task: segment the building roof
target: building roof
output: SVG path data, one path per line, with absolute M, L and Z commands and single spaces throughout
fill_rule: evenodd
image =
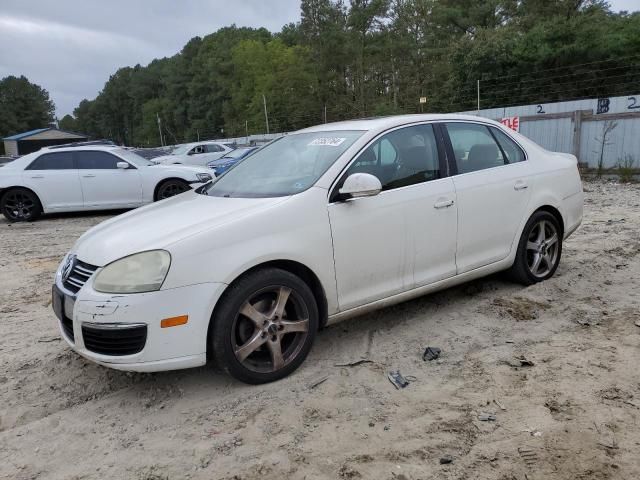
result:
M 16 141 L 23 140 L 36 135 L 49 131 L 55 131 L 67 134 L 69 134 L 70 138 L 87 138 L 87 136 L 82 134 L 61 130 L 57 128 L 51 127 L 36 129 L 6 137 L 2 140 L 9 141 Z
M 41 129 L 36 129 L 18 134 L 13 135 L 13 136 L 6 137 L 2 140 L 20 140 L 26 137 L 48 130 L 50 130 L 50 128 L 39 128 Z

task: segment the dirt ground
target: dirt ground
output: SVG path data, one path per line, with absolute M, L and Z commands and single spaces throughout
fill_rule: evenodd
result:
M 84 361 L 60 340 L 49 297 L 53 274 L 60 259 L 81 233 L 110 215 L 61 215 L 30 224 L 0 224 L 0 479 L 315 479 L 319 478 L 416 479 L 640 479 L 640 375 L 640 220 L 640 185 L 586 183 L 585 223 L 566 243 L 560 267 L 554 279 L 525 289 L 495 276 L 332 326 L 321 332 L 307 362 L 291 377 L 266 386 L 247 386 L 234 381 L 210 367 L 162 374 L 135 374 L 113 371 Z M 414 379 L 407 388 L 397 391 L 385 376 L 393 368 Z M 426 345 L 442 348 L 441 359 L 425 363 L 421 355 Z M 371 361 L 352 366 L 335 366 L 362 359 Z M 479 421 L 480 415 L 495 414 L 495 421 Z M 450 464 L 439 463 L 446 454 L 453 458 Z

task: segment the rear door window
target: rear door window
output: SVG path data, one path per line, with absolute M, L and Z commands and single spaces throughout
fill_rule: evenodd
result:
M 115 156 L 109 153 L 101 151 L 80 151 L 76 152 L 78 168 L 81 169 L 117 169 L 117 163 L 122 160 Z
M 508 161 L 503 155 L 500 147 L 496 142 L 488 127 L 484 125 L 469 123 L 446 123 L 446 127 L 452 146 L 459 175 L 460 174 L 473 172 L 505 165 Z
M 76 168 L 74 164 L 72 152 L 57 152 L 53 153 L 46 153 L 41 155 L 30 164 L 25 170 L 67 170 Z

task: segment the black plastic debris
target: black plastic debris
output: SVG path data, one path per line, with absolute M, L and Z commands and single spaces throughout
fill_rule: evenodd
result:
M 441 353 L 441 349 L 436 347 L 427 347 L 424 352 L 422 357 L 424 361 L 431 361 L 436 359 L 439 358 L 439 357 Z
M 444 455 L 444 456 L 440 458 L 439 463 L 442 464 L 451 464 L 453 461 L 453 457 L 450 455 Z
M 319 385 L 325 382 L 329 377 L 328 375 L 325 375 L 318 378 L 317 378 L 308 384 L 307 388 L 309 389 L 313 389 Z
M 362 364 L 371 363 L 375 363 L 371 360 L 367 359 L 359 359 L 359 360 L 348 362 L 342 363 L 338 363 L 334 364 L 334 366 L 339 367 L 350 367 L 357 366 Z
M 409 385 L 409 381 L 403 376 L 402 376 L 398 370 L 394 371 L 390 371 L 388 374 L 388 378 L 391 383 L 397 388 L 395 389 L 401 389 L 405 388 Z

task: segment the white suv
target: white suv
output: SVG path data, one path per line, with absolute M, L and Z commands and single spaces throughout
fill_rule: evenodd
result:
M 212 179 L 211 170 L 204 168 L 173 165 L 168 166 L 156 165 L 130 151 L 117 146 L 89 142 L 45 148 L 15 160 L 0 169 L 0 210 L 9 221 L 31 221 L 43 213 L 125 208 L 133 208 L 172 196 L 203 184 Z

